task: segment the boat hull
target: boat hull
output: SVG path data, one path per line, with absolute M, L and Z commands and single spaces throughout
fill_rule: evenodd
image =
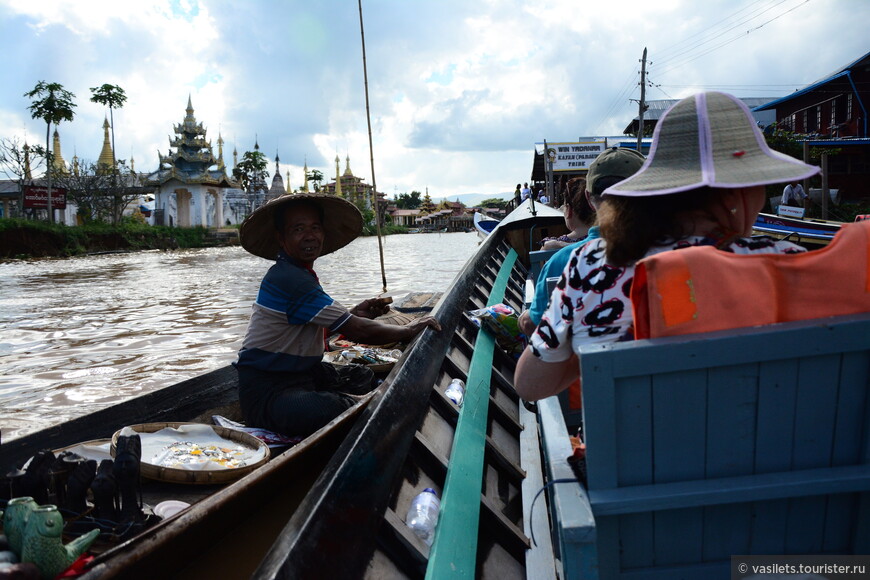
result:
M 523 437 L 537 437 L 536 415 L 525 408 L 511 385 L 516 360 L 496 348 L 479 357 L 486 341 L 467 313 L 496 301 L 520 308 L 527 269 L 509 241 L 510 232 L 535 245 L 546 228 L 535 230 L 534 223 L 513 219 L 515 230 L 500 226 L 484 241 L 476 256 L 468 263 L 433 312 L 442 325 L 442 332 L 425 331 L 406 353 L 331 460 L 256 572 L 254 578 L 340 577 L 345 578 L 419 578 L 430 575 L 439 576 L 460 569 L 479 578 L 524 576 L 528 567 L 554 571 L 552 546 L 545 531 L 534 548 L 529 539 L 531 497 L 543 486 L 538 441 L 523 441 Z M 443 500 L 435 541 L 431 550 L 410 532 L 403 520 L 412 498 L 427 487 L 436 489 Z M 454 377 L 467 381 L 466 399 L 460 411 L 443 393 Z M 547 530 L 546 509 L 540 509 L 540 529 Z
M 753 227 L 753 233 L 757 235 L 768 235 L 781 239 L 791 241 L 808 249 L 818 249 L 829 244 L 841 227 L 843 223 L 818 220 L 813 220 L 792 218 L 767 214 L 759 214 Z

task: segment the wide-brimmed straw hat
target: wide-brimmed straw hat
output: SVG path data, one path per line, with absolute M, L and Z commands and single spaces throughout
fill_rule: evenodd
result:
M 679 101 L 662 116 L 655 129 L 650 153 L 645 163 L 636 174 L 608 188 L 604 195 L 633 196 L 649 196 L 670 194 L 702 187 L 723 188 L 740 188 L 802 180 L 820 172 L 819 168 L 770 149 L 745 104 L 731 95 L 718 92 L 703 92 Z
M 343 198 L 328 194 L 315 194 L 299 193 L 283 195 L 267 202 L 245 219 L 240 228 L 240 243 L 249 253 L 275 261 L 281 248 L 274 222 L 275 213 L 286 209 L 295 204 L 311 203 L 322 208 L 324 240 L 321 257 L 345 246 L 361 234 L 363 221 L 361 213 L 357 207 Z

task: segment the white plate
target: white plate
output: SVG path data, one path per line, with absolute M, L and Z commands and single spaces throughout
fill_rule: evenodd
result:
M 156 505 L 153 509 L 153 513 L 163 519 L 166 519 L 176 514 L 190 506 L 188 503 L 176 500 L 167 500 Z

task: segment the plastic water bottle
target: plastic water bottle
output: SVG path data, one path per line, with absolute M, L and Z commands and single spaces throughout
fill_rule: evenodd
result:
M 426 488 L 412 500 L 405 521 L 408 526 L 427 546 L 431 546 L 433 542 L 435 533 L 435 527 L 437 522 L 440 506 L 440 501 L 435 492 L 432 488 Z
M 458 378 L 454 378 L 445 391 L 445 395 L 458 406 L 462 405 L 464 397 L 464 382 Z

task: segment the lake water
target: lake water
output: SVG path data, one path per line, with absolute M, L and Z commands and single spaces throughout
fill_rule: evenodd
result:
M 272 263 L 235 247 L 99 255 L 66 259 L 0 263 L 0 431 L 5 441 L 139 394 L 167 386 L 229 364 L 236 358 L 261 278 Z M 390 235 L 382 239 L 388 292 L 395 295 L 415 291 L 444 291 L 478 246 L 477 233 Z M 316 262 L 315 267 L 327 293 L 349 307 L 382 291 L 377 237 L 364 237 Z

